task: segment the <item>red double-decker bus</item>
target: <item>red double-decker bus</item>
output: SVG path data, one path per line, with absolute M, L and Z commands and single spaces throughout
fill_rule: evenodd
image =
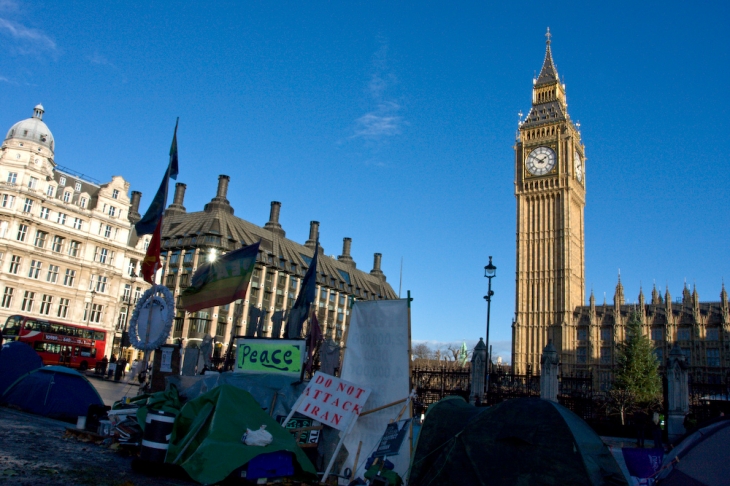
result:
M 106 331 L 85 326 L 54 322 L 27 316 L 13 315 L 6 320 L 3 329 L 3 337 L 9 341 L 16 340 L 29 344 L 39 355 L 45 365 L 61 365 L 84 370 L 95 367 L 97 360 L 104 356 L 106 341 Z

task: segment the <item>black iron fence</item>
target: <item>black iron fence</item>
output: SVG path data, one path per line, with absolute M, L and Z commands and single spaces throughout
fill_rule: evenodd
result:
M 633 423 L 635 408 L 629 407 L 624 415 L 625 421 L 622 425 L 618 400 L 602 387 L 594 388 L 593 376 L 589 373 L 560 373 L 558 401 L 584 420 L 601 435 L 635 437 L 637 425 Z M 417 367 L 413 369 L 413 384 L 417 395 L 414 405 L 414 413 L 421 414 L 432 404 L 447 396 L 456 395 L 468 400 L 474 394 L 471 388 L 471 372 L 468 366 L 464 368 L 444 367 Z M 689 428 L 722 414 L 730 415 L 730 377 L 703 381 L 691 377 L 688 384 L 689 398 L 689 415 L 686 424 Z M 494 405 L 509 399 L 528 397 L 536 398 L 540 396 L 540 376 L 531 374 L 517 375 L 496 367 L 490 375 L 489 388 L 484 405 Z M 666 414 L 667 407 L 666 398 L 667 394 L 666 381 L 664 379 L 664 409 Z M 607 391 L 612 387 L 608 384 Z
M 726 379 L 722 380 L 718 384 L 714 379 L 712 383 L 699 382 L 690 378 L 688 385 L 690 414 L 688 418 L 691 426 L 718 416 L 722 413 L 730 416 L 730 380 Z
M 468 400 L 469 394 L 471 373 L 469 365 L 462 368 L 441 367 L 415 368 L 412 371 L 413 386 L 416 390 L 417 397 L 414 402 L 414 414 L 421 414 L 432 404 L 447 396 L 454 395 L 461 396 Z

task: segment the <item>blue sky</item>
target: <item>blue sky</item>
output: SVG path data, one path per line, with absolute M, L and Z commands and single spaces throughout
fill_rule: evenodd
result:
M 515 259 L 514 138 L 519 113 L 530 109 L 532 76 L 542 65 L 546 27 L 551 27 L 555 63 L 567 86 L 570 115 L 580 122 L 587 153 L 586 282 L 601 303 L 605 292 L 611 302 L 619 269 L 629 302 L 636 299 L 640 284 L 649 293 L 653 283 L 678 297 L 684 283 L 696 284 L 701 300 L 718 301 L 723 278 L 730 278 L 729 178 L 729 9 L 727 3 L 555 2 L 456 2 L 446 6 L 432 2 L 27 2 L 0 0 L 0 120 L 6 128 L 31 115 L 34 104 L 42 102 L 56 141 L 56 162 L 103 181 L 118 173 L 144 194 L 141 206 L 146 209 L 165 164 L 175 119 L 179 115 L 180 181 L 188 184 L 185 207 L 197 211 L 214 196 L 218 173 L 231 175 L 229 196 L 237 215 L 262 226 L 268 219 L 271 200 L 282 201 L 280 222 L 290 238 L 305 242 L 310 220 L 320 220 L 321 242 L 327 254 L 341 254 L 343 237 L 353 238 L 352 253 L 360 269 L 371 270 L 374 251 L 383 253 L 383 269 L 397 292 L 403 258 L 403 291 L 413 292 L 413 339 L 443 342 L 467 340 L 470 344 L 485 334 L 487 282 L 482 272 L 491 254 L 497 267 L 490 338 L 497 354 L 508 357 L 514 304 Z

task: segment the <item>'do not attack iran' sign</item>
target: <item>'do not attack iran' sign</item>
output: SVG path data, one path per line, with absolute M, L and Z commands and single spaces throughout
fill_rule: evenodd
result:
M 365 403 L 371 392 L 370 388 L 361 387 L 353 383 L 317 371 L 295 406 L 296 411 L 304 415 L 312 418 L 324 424 L 340 430 L 346 430 L 350 423 L 362 413 Z

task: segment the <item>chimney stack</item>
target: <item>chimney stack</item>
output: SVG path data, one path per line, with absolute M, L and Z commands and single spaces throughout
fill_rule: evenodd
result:
M 372 275 L 380 278 L 384 281 L 387 279 L 381 269 L 381 265 L 382 253 L 374 253 L 374 259 L 373 268 L 370 273 Z
M 219 175 L 219 178 L 217 191 L 216 198 L 226 199 L 228 186 L 230 179 L 230 177 L 226 175 Z
M 315 248 L 317 239 L 319 234 L 319 227 L 320 223 L 317 221 L 310 221 L 310 226 L 309 239 L 305 242 L 304 246 L 313 250 Z M 319 252 L 323 254 L 324 252 L 320 242 Z
M 281 205 L 281 202 L 276 201 L 272 201 L 271 204 L 270 214 L 270 218 L 268 222 L 264 225 L 264 228 L 281 237 L 285 237 L 285 232 L 282 228 L 279 222 L 279 218 Z
M 343 248 L 342 255 L 338 256 L 338 261 L 352 265 L 354 268 L 356 265 L 350 254 L 351 248 L 352 239 L 346 236 L 343 240 Z
M 131 196 L 131 205 L 130 209 L 128 213 L 128 220 L 133 224 L 137 222 L 142 218 L 139 212 L 139 206 L 142 194 L 141 192 L 137 191 L 132 191 Z
M 182 214 L 187 211 L 183 205 L 185 192 L 186 188 L 186 184 L 179 182 L 175 186 L 175 190 L 173 202 L 165 211 L 165 216 L 177 214 Z
M 216 197 L 213 198 L 210 203 L 206 204 L 204 208 L 204 212 L 211 212 L 217 210 L 221 210 L 233 214 L 234 210 L 230 205 L 229 201 L 226 199 L 229 181 L 230 181 L 230 177 L 226 175 L 219 175 Z
M 183 205 L 186 188 L 186 184 L 178 182 L 175 187 L 175 191 L 173 204 L 181 206 Z

